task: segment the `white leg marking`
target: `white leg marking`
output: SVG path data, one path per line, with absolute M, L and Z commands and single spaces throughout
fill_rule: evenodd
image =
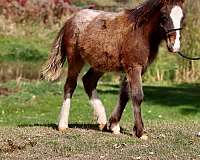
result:
M 98 120 L 96 121 L 100 124 L 106 124 L 107 122 L 106 116 L 105 109 L 100 99 L 94 98 L 93 97 L 90 101 L 90 103 L 94 109 L 95 112 Z
M 68 120 L 70 108 L 70 100 L 71 102 L 70 98 L 67 98 L 63 103 L 63 105 L 60 112 L 59 120 L 58 129 L 61 130 L 66 130 L 64 129 L 68 128 Z
M 120 134 L 120 128 L 119 123 L 113 123 L 115 124 L 111 124 L 110 129 L 114 134 Z
M 147 134 L 143 134 L 140 138 L 142 140 L 146 140 L 144 141 L 148 140 L 148 135 Z
M 183 12 L 181 8 L 182 7 L 176 6 L 172 8 L 170 15 L 171 18 L 174 26 L 174 29 L 177 29 L 181 27 L 181 21 L 183 17 Z M 180 31 L 176 31 L 176 38 L 175 43 L 173 47 L 174 52 L 175 52 L 179 51 L 180 47 Z

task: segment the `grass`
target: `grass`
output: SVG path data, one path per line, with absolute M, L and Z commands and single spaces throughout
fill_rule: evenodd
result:
M 19 77 L 30 79 L 38 79 L 39 75 L 39 71 L 41 68 L 42 63 L 48 58 L 47 54 L 48 54 L 51 43 L 49 39 L 47 38 L 41 38 L 36 35 L 34 36 L 23 36 L 9 35 L 5 36 L 0 34 L 0 66 L 1 64 L 0 73 L 0 81 L 6 81 L 12 79 L 16 79 Z
M 9 90 L 14 91 L 11 95 L 7 96 L 0 96 L 0 106 L 2 113 L 1 112 L 0 124 L 5 125 L 15 125 L 38 124 L 50 124 L 55 123 L 62 101 L 63 91 L 63 83 L 61 82 L 53 83 L 37 81 L 31 82 L 21 82 L 17 84 L 17 82 L 11 81 L 2 85 L 3 88 L 9 88 Z M 173 122 L 174 121 L 196 121 L 200 121 L 200 104 L 199 95 L 200 89 L 199 85 L 175 85 L 173 86 L 165 86 L 161 87 L 153 86 L 144 86 L 145 100 L 142 107 L 143 113 L 144 118 L 148 120 L 156 120 Z M 72 105 L 70 119 L 71 123 L 91 123 L 94 121 L 93 116 L 93 112 L 90 106 L 89 107 L 88 99 L 81 85 L 79 85 L 76 91 L 72 100 Z M 117 99 L 118 91 L 118 85 L 108 84 L 104 83 L 99 85 L 98 91 L 106 107 L 109 116 L 115 104 Z M 129 103 L 124 113 L 122 121 L 132 121 L 132 116 L 130 103 Z
M 10 159 L 51 159 L 52 157 L 60 159 L 66 157 L 70 159 L 198 159 L 200 154 L 200 139 L 196 135 L 200 130 L 200 102 L 199 97 L 200 89 L 199 85 L 189 85 L 155 86 L 144 86 L 145 96 L 145 100 L 142 106 L 143 115 L 147 132 L 149 136 L 149 140 L 145 142 L 139 140 L 131 135 L 133 126 L 132 121 L 132 110 L 130 104 L 126 108 L 121 121 L 123 135 L 119 136 L 115 136 L 110 133 L 98 131 L 96 121 L 93 115 L 93 111 L 88 102 L 81 84 L 79 84 L 73 98 L 70 116 L 70 125 L 71 129 L 64 133 L 60 133 L 55 129 L 58 115 L 62 101 L 62 92 L 63 82 L 52 83 L 39 81 L 27 82 L 19 82 L 11 81 L 6 83 L 1 84 L 0 88 L 8 88 L 11 94 L 8 96 L 0 96 L 0 109 L 1 113 L 0 124 L 0 157 Z M 106 107 L 107 116 L 109 116 L 117 99 L 118 89 L 118 85 L 102 83 L 98 87 L 98 91 L 100 96 Z
M 48 52 L 49 46 L 43 47 L 42 44 L 43 43 L 41 38 L 39 42 L 36 38 L 27 38 L 23 37 L 19 38 L 20 37 L 6 36 L 1 36 L 0 42 L 1 52 L 0 60 L 3 61 L 11 61 L 15 60 L 26 61 L 35 61 L 44 60 L 46 57 L 46 53 Z

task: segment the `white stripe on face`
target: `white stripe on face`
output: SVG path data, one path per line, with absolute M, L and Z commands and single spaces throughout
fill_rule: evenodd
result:
M 181 21 L 183 17 L 183 12 L 181 8 L 182 7 L 176 6 L 174 6 L 171 11 L 170 16 L 172 20 L 174 27 L 174 29 L 177 29 L 181 27 Z M 178 31 L 180 30 L 176 31 L 176 38 L 173 48 L 174 52 L 175 52 L 179 51 L 180 47 L 180 31 Z

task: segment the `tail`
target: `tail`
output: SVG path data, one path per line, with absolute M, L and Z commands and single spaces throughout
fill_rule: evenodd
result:
M 48 60 L 44 66 L 43 67 L 41 71 L 41 78 L 45 79 L 49 81 L 53 81 L 58 79 L 60 76 L 62 69 L 63 66 L 66 59 L 66 55 L 65 52 L 62 51 L 62 45 L 65 28 L 65 24 L 61 29 L 58 35 L 53 44 L 50 55 L 49 56 Z

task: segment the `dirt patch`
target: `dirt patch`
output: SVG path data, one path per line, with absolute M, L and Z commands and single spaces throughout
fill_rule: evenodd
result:
M 34 147 L 37 143 L 37 142 L 29 138 L 30 139 L 28 139 L 21 141 L 16 141 L 12 139 L 8 139 L 4 141 L 0 149 L 0 153 L 8 153 L 13 152 L 19 150 L 24 150 L 28 147 L 31 146 L 29 147 Z
M 0 88 L 0 96 L 7 96 L 11 94 L 12 92 L 13 94 L 13 91 L 7 88 L 1 87 Z
M 11 89 L 6 87 L 1 87 L 0 85 L 0 96 L 8 96 L 14 93 L 16 93 L 20 91 L 20 89 L 19 88 L 15 88 Z
M 103 132 L 91 129 L 71 128 L 64 132 L 59 132 L 51 127 L 41 127 L 37 126 L 29 127 L 0 127 L 0 159 L 72 159 L 70 160 L 78 159 L 82 160 L 99 159 L 109 160 L 116 159 L 126 159 L 128 160 L 139 159 L 143 160 L 150 159 L 154 160 L 159 159 L 200 159 L 200 144 L 199 137 L 195 133 L 200 130 L 200 127 L 195 123 L 184 124 L 182 123 L 178 124 L 176 123 L 172 124 L 166 123 L 151 123 L 148 124 L 147 132 L 149 136 L 149 141 L 141 141 L 134 136 L 130 136 L 131 131 L 117 136 L 107 132 Z

